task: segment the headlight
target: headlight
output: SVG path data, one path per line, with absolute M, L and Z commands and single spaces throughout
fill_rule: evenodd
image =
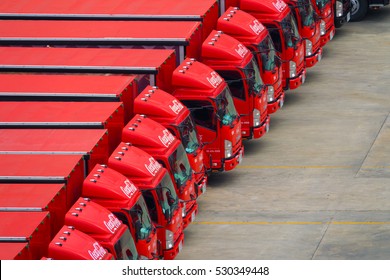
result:
M 321 20 L 320 25 L 320 32 L 321 36 L 325 35 L 326 33 L 326 24 L 324 20 Z
M 294 61 L 290 61 L 289 64 L 290 71 L 289 75 L 290 73 L 289 77 L 292 78 L 296 76 L 296 63 Z
M 166 230 L 166 248 L 169 249 L 173 248 L 174 241 L 173 238 L 173 232 L 169 230 Z
M 272 86 L 268 86 L 267 95 L 267 102 L 271 102 L 274 101 L 274 87 Z
M 254 127 L 256 127 L 260 126 L 260 111 L 256 109 L 254 109 L 253 112 L 253 121 Z
M 343 13 L 343 3 L 339 1 L 336 1 L 336 17 L 341 17 Z
M 311 56 L 312 54 L 312 43 L 311 41 L 306 39 L 305 41 L 306 51 L 306 56 Z
M 186 215 L 186 202 L 182 202 L 182 217 L 185 217 Z
M 225 158 L 230 158 L 232 155 L 232 142 L 228 140 L 226 140 L 224 141 L 225 151 Z

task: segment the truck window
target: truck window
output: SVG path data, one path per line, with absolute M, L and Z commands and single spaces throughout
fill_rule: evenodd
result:
M 216 129 L 216 125 L 217 119 L 214 110 L 214 108 L 210 101 L 198 100 L 183 100 L 182 103 L 189 108 L 194 119 L 196 124 L 198 125 L 215 131 Z
M 279 30 L 276 28 L 272 28 L 272 26 L 269 30 L 270 35 L 272 39 L 275 49 L 280 53 L 282 53 L 281 37 L 280 36 Z
M 155 201 L 153 195 L 150 191 L 145 191 L 147 192 L 143 192 L 143 196 L 146 203 L 147 207 L 149 211 L 150 216 L 153 222 L 157 222 L 158 221 L 157 214 L 157 208 L 155 204 Z
M 228 85 L 233 97 L 238 98 L 242 100 L 245 100 L 245 89 L 243 81 L 243 79 L 238 71 L 217 71 L 219 75 L 223 78 L 224 78 Z

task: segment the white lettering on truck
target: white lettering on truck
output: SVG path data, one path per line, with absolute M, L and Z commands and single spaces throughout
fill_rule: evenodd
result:
M 281 0 L 277 0 L 277 1 L 272 3 L 275 8 L 280 12 L 282 12 L 286 7 L 287 6 L 285 2 Z
M 121 224 L 121 222 L 116 218 L 114 214 L 113 215 L 112 213 L 108 215 L 108 221 L 104 221 L 104 224 L 111 233 L 114 234 L 117 229 L 118 229 Z
M 91 251 L 92 250 L 88 250 L 89 255 L 90 255 L 93 260 L 101 260 L 106 254 L 106 253 L 105 249 L 101 246 L 100 246 L 98 242 L 95 242 L 93 245 L 94 249 Z
M 183 104 L 182 104 L 177 100 L 173 100 L 172 105 L 169 105 L 169 107 L 174 113 L 178 115 L 180 111 L 184 108 Z
M 253 24 L 249 24 L 249 26 L 256 35 L 259 35 L 265 28 L 257 19 L 253 21 Z
M 168 147 L 174 142 L 175 138 L 167 129 L 164 129 L 163 134 L 162 136 L 159 135 L 158 137 L 162 144 L 166 147 Z
M 215 71 L 213 71 L 210 73 L 210 77 L 207 77 L 207 79 L 211 85 L 215 88 L 217 88 L 218 85 L 222 83 L 223 80 L 222 79 Z
M 238 54 L 239 55 L 242 57 L 243 57 L 248 53 L 248 49 L 243 45 L 242 44 L 238 44 L 236 49 L 235 50 Z
M 120 186 L 120 188 L 125 195 L 130 199 L 137 190 L 136 186 L 129 180 L 127 178 L 124 182 L 125 186 Z
M 161 166 L 152 156 L 150 159 L 149 157 L 149 164 L 145 164 L 146 169 L 147 169 L 152 176 L 155 176 L 159 170 L 160 170 Z

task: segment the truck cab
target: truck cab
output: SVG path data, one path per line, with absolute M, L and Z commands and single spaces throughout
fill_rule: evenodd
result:
M 197 197 L 206 191 L 207 179 L 207 175 L 208 171 L 204 162 L 207 159 L 204 152 L 204 146 L 200 139 L 195 123 L 188 108 L 172 95 L 156 87 L 148 86 L 134 100 L 134 114 L 144 114 L 153 120 L 161 124 L 165 127 L 176 137 L 180 139 L 184 148 L 193 171 L 196 186 L 196 193 Z
M 267 111 L 267 104 L 266 87 L 262 80 L 257 63 L 251 52 L 240 42 L 234 38 L 220 31 L 213 30 L 202 45 L 202 62 L 217 72 L 228 84 L 234 101 L 234 105 L 240 116 L 242 138 L 246 139 L 259 138 L 266 134 L 269 129 L 270 118 Z
M 172 83 L 174 88 L 173 95 L 181 101 L 184 105 L 188 107 L 195 121 L 201 140 L 205 145 L 206 156 L 211 157 L 211 168 L 216 171 L 228 171 L 233 169 L 241 162 L 244 151 L 242 143 L 241 123 L 239 115 L 236 110 L 230 90 L 226 83 L 220 75 L 209 67 L 193 59 L 187 59 L 173 72 Z
M 304 57 L 305 54 L 304 47 L 296 22 L 291 12 L 286 3 L 281 0 L 264 0 L 260 1 L 254 0 L 241 0 L 240 3 L 239 8 L 250 14 L 260 21 L 268 30 L 274 43 L 277 54 L 282 59 L 283 85 L 284 90 L 291 90 L 295 89 L 305 82 L 306 72 Z
M 123 129 L 122 136 L 122 141 L 131 143 L 132 145 L 141 149 L 153 156 L 169 173 L 182 206 L 183 212 L 183 225 L 184 229 L 194 220 L 198 210 L 198 205 L 196 201 L 196 197 L 195 182 L 192 169 L 188 160 L 187 155 L 181 141 L 172 135 L 169 130 L 155 121 L 143 115 L 136 114 Z
M 305 67 L 312 67 L 318 63 L 322 57 L 322 49 L 320 45 L 320 21 L 315 14 L 314 9 L 310 0 L 284 0 L 290 8 L 296 20 L 299 32 L 302 37 L 304 43 L 305 49 Z
M 321 45 L 322 47 L 326 45 L 326 43 L 332 40 L 335 34 L 335 25 L 334 21 L 335 15 L 333 9 L 333 4 L 332 0 L 311 0 L 317 14 L 320 18 L 320 27 L 321 41 Z
M 161 166 L 151 155 L 140 149 L 128 143 L 121 143 L 109 158 L 108 163 L 109 167 L 121 173 L 134 183 L 141 191 L 149 211 L 152 221 L 156 224 L 158 239 L 161 245 L 159 248 L 159 255 L 164 259 L 174 259 L 181 250 L 183 245 L 184 239 L 182 216 L 183 211 L 170 176 L 166 169 Z
M 120 260 L 135 260 L 139 258 L 137 250 L 132 236 L 127 226 L 122 223 L 113 213 L 104 207 L 92 201 L 88 198 L 82 198 L 81 196 L 65 215 L 65 224 L 76 228 L 92 237 L 102 245 L 108 252 L 112 254 L 115 259 Z
M 46 259 L 63 260 L 112 260 L 114 259 L 113 255 L 108 252 L 94 239 L 88 235 L 78 230 L 71 226 L 64 225 L 50 243 L 48 247 L 48 253 Z
M 267 87 L 267 110 L 268 114 L 274 113 L 283 106 L 284 102 L 285 94 L 282 87 L 282 71 L 280 61 L 276 54 L 274 45 L 268 31 L 258 20 L 248 13 L 245 12 L 236 7 L 229 7 L 225 13 L 218 19 L 217 26 L 217 30 L 223 31 L 224 33 L 233 37 L 239 41 L 251 51 L 259 67 L 261 77 Z
M 127 226 L 135 242 L 140 259 L 154 259 L 158 258 L 158 248 L 156 228 L 152 221 L 144 199 L 140 190 L 127 178 L 122 174 L 104 165 L 96 165 L 92 171 L 84 181 L 82 191 L 82 195 L 89 198 L 94 202 L 104 207 L 115 215 L 121 222 Z

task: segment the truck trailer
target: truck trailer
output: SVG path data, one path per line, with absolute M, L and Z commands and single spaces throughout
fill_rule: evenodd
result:
M 0 242 L 0 260 L 28 260 L 32 259 L 31 253 L 28 242 L 24 242 L 16 243 L 12 242 Z

